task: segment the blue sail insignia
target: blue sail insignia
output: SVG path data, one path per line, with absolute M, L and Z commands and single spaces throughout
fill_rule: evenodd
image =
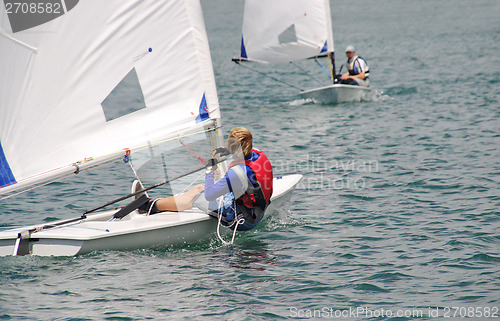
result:
M 248 59 L 248 58 L 245 47 L 244 43 L 244 39 L 242 35 L 241 46 L 241 52 L 240 57 L 243 58 Z
M 16 181 L 8 163 L 3 150 L 1 142 L 0 143 L 0 188 L 16 183 Z
M 321 51 L 321 53 L 328 51 L 327 41 L 325 41 L 324 45 Z
M 199 123 L 208 119 L 209 119 L 208 108 L 208 106 L 206 100 L 205 94 L 204 92 L 199 108 L 199 114 L 196 118 L 196 123 Z

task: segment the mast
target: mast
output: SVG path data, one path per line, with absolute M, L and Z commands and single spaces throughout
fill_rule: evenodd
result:
M 328 56 L 331 69 L 332 81 L 333 84 L 337 83 L 336 73 L 335 56 L 335 52 L 332 51 Z

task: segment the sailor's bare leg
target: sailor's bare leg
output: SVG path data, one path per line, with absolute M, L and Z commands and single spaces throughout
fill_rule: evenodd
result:
M 182 194 L 168 197 L 160 199 L 155 203 L 159 211 L 172 211 L 176 212 L 179 211 L 183 211 L 192 208 L 192 203 L 196 196 L 204 190 L 204 184 L 199 184 L 188 191 Z

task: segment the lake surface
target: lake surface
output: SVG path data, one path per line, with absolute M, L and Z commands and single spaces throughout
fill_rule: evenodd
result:
M 369 63 L 374 94 L 367 101 L 326 106 L 298 99 L 296 88 L 286 86 L 230 61 L 239 54 L 243 2 L 239 0 L 202 0 L 226 134 L 235 126 L 247 126 L 253 133 L 255 146 L 266 152 L 277 175 L 300 173 L 305 177 L 293 195 L 290 211 L 267 220 L 255 230 L 237 234 L 234 246 L 223 246 L 215 237 L 210 244 L 161 251 L 145 250 L 126 252 L 104 251 L 71 258 L 12 257 L 0 258 L 0 320 L 263 320 L 296 319 L 391 320 L 434 320 L 437 315 L 451 319 L 490 320 L 500 317 L 500 6 L 499 0 L 413 1 L 382 0 L 332 1 L 333 24 L 338 67 L 345 63 L 344 48 L 351 43 Z M 50 218 L 70 218 L 129 191 L 131 176 L 119 167 L 107 174 L 111 178 L 123 178 L 124 183 L 100 185 L 99 176 L 93 173 L 1 202 L 0 227 L 34 224 Z M 329 80 L 313 62 L 303 62 L 299 67 L 310 68 L 314 80 L 291 65 L 250 67 L 300 87 L 311 88 Z

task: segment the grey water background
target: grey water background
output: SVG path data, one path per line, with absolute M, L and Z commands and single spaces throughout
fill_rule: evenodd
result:
M 103 251 L 71 258 L 12 257 L 0 258 L 0 319 L 13 320 L 216 320 L 332 319 L 373 320 L 432 320 L 436 308 L 442 317 L 446 307 L 473 308 L 466 320 L 492 319 L 494 308 L 500 308 L 500 57 L 500 2 L 492 0 L 398 1 L 332 1 L 333 24 L 338 66 L 344 63 L 343 49 L 351 43 L 370 65 L 373 97 L 363 102 L 324 106 L 299 99 L 294 88 L 284 86 L 229 61 L 239 53 L 243 2 L 231 0 L 203 0 L 203 6 L 226 133 L 234 126 L 244 125 L 253 131 L 255 144 L 267 153 L 278 175 L 301 173 L 305 177 L 293 195 L 290 212 L 267 220 L 256 230 L 238 234 L 234 246 L 222 246 L 215 238 L 210 244 L 162 251 L 146 250 L 126 252 Z M 130 185 L 100 182 L 102 178 L 128 175 L 117 169 L 113 173 L 83 176 L 19 198 L 2 201 L 1 227 L 38 223 L 50 217 L 69 218 L 127 192 Z M 316 81 L 291 66 L 251 66 L 308 89 L 328 79 L 317 66 L 312 66 Z M 372 313 L 335 318 L 334 313 L 362 308 Z M 406 313 L 406 317 L 387 317 L 387 311 Z M 482 317 L 476 312 L 491 309 L 490 318 Z

